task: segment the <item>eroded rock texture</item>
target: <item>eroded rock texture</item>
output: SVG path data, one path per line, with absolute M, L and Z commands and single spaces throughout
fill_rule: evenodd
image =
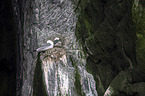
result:
M 135 26 L 132 20 L 132 7 L 133 1 L 125 0 L 91 0 L 87 2 L 80 0 L 80 5 L 78 6 L 86 5 L 81 8 L 80 6 L 81 12 L 76 27 L 76 34 L 77 38 L 80 42 L 82 45 L 85 52 L 89 54 L 87 58 L 87 69 L 93 74 L 95 79 L 97 83 L 97 85 L 96 85 L 99 96 L 103 96 L 104 93 L 108 96 L 107 93 L 113 96 L 118 96 L 135 95 L 143 96 L 143 90 L 145 87 L 139 85 L 135 86 L 136 85 L 131 82 L 133 81 L 132 77 L 135 73 L 135 69 L 137 65 L 136 58 L 136 54 L 135 45 L 136 35 Z M 141 88 L 140 90 L 135 89 L 137 88 L 135 87 Z M 112 91 L 106 91 L 107 88 Z M 125 78 L 123 79 L 120 78 Z
M 78 96 L 85 95 L 91 95 L 97 96 L 97 92 L 99 96 L 107 95 L 118 96 L 144 96 L 145 85 L 144 80 L 145 80 L 144 75 L 145 71 L 144 63 L 136 62 L 135 44 L 136 36 L 134 25 L 132 21 L 132 16 L 131 11 L 133 0 L 70 0 L 23 0 L 1 0 L 0 3 L 0 23 L 1 33 L 0 37 L 2 38 L 1 42 L 0 71 L 1 80 L 0 87 L 0 95 L 5 96 L 11 95 L 12 96 L 27 96 L 37 94 L 37 96 L 44 96 L 48 95 L 44 86 L 42 82 L 49 80 L 50 81 L 57 81 L 56 85 L 52 82 L 46 83 L 47 85 L 52 84 L 52 86 L 47 86 L 47 90 L 49 91 L 49 94 L 55 94 L 53 89 L 56 89 L 57 94 L 67 95 L 65 94 Z M 65 42 L 63 47 L 66 53 L 61 57 L 64 59 L 56 58 L 60 63 L 56 63 L 50 60 L 55 57 L 50 55 L 52 54 L 41 54 L 41 60 L 39 53 L 37 58 L 37 53 L 33 51 L 49 38 L 53 36 L 62 36 Z M 44 77 L 42 73 L 45 71 L 50 73 L 51 78 Z M 80 43 L 76 42 L 74 31 L 75 29 L 75 25 L 76 25 L 76 36 Z M 63 60 L 67 60 L 68 66 L 64 66 L 64 63 L 60 62 Z M 80 12 L 79 19 L 76 18 L 77 12 Z M 144 1 L 140 0 L 141 3 L 144 7 Z M 46 67 L 40 65 L 45 63 Z M 57 72 L 60 77 L 55 75 Z M 81 48 L 79 44 L 83 44 Z M 82 48 L 86 55 L 82 52 Z M 88 56 L 87 59 L 87 64 L 86 61 L 86 56 Z M 50 62 L 46 63 L 46 61 L 50 61 Z M 87 71 L 85 70 L 87 65 Z M 34 74 L 34 68 L 36 73 Z M 58 83 L 61 85 L 58 87 Z M 76 23 L 77 19 L 78 20 L 77 24 Z M 54 65 L 56 64 L 60 66 Z M 62 79 L 62 83 L 60 82 Z M 68 83 L 68 81 L 72 81 Z
M 52 40 L 53 41 L 55 37 L 59 37 L 60 38 L 62 42 L 62 46 L 59 47 L 61 48 L 55 48 L 48 50 L 44 53 L 43 52 L 39 55 L 38 56 L 37 61 L 39 58 L 41 62 L 37 62 L 34 75 L 33 95 L 38 96 L 40 96 L 41 92 L 41 91 L 48 96 L 80 96 L 84 95 L 97 96 L 97 92 L 95 87 L 95 81 L 92 75 L 93 74 L 91 74 L 87 72 L 85 67 L 86 61 L 85 54 L 84 54 L 80 45 L 76 40 L 75 31 L 75 27 L 77 20 L 77 16 L 75 12 L 74 11 L 74 4 L 70 1 L 72 0 L 51 0 L 53 1 L 47 0 L 35 0 L 35 11 L 34 9 L 36 21 L 35 30 L 37 34 L 38 45 L 39 47 L 48 40 Z M 44 90 L 43 90 L 39 88 L 44 88 Z M 74 2 L 77 4 L 77 1 Z

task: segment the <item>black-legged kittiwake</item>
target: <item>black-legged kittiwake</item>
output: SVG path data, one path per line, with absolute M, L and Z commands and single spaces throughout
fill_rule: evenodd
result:
M 56 43 L 60 40 L 57 36 L 54 40 L 54 43 L 52 40 L 48 40 L 47 43 L 41 45 L 43 46 L 35 50 L 38 52 L 47 51 L 45 50 L 52 49 Z

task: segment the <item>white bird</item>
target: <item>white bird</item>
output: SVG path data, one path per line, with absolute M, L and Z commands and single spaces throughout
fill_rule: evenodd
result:
M 54 45 L 58 43 L 60 40 L 57 36 L 54 40 Z
M 43 46 L 35 50 L 38 52 L 47 51 L 45 50 L 51 49 L 55 46 L 53 45 L 56 44 L 59 40 L 59 38 L 57 36 L 54 40 L 54 42 L 50 40 L 47 41 L 47 43 L 41 45 Z

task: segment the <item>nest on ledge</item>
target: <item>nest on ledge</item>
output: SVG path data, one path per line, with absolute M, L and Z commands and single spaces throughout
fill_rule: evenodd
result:
M 66 54 L 65 49 L 59 47 L 55 47 L 51 49 L 46 51 L 43 53 L 41 53 L 41 55 L 44 61 L 45 60 L 50 60 L 50 59 L 55 61 L 59 60 L 62 56 Z

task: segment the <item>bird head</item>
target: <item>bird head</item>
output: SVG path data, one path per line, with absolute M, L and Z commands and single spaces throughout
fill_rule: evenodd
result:
M 54 44 L 58 43 L 60 40 L 57 36 L 54 40 Z
M 54 41 L 59 40 L 60 40 L 57 36 L 54 40 Z
M 54 46 L 56 47 L 60 46 L 59 47 L 63 44 L 61 44 L 61 39 L 57 37 L 54 39 Z

